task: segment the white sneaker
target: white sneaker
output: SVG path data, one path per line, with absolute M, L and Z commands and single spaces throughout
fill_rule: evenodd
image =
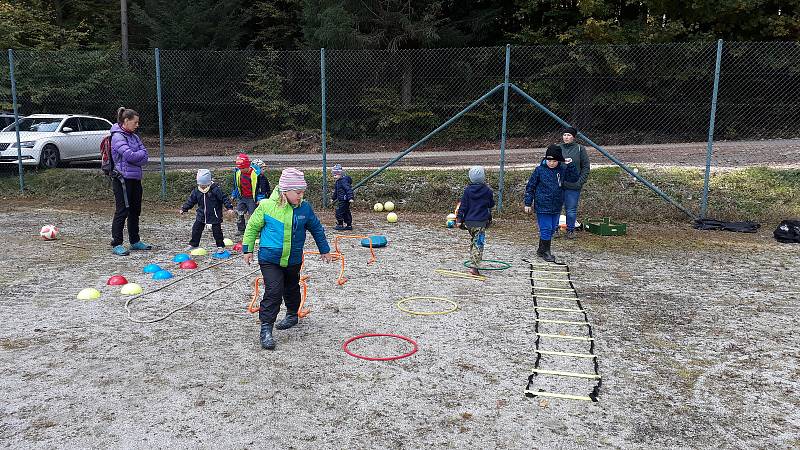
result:
M 222 254 L 225 250 L 225 248 L 223 247 L 217 247 L 216 252 L 218 254 Z
M 191 252 L 191 251 L 196 249 L 200 247 L 198 247 L 189 245 L 190 246 L 185 247 L 184 251 L 185 250 L 187 252 Z

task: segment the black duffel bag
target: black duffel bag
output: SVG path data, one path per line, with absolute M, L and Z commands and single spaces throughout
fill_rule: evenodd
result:
M 779 242 L 784 243 L 800 243 L 800 220 L 783 220 L 775 230 L 773 234 L 775 239 Z

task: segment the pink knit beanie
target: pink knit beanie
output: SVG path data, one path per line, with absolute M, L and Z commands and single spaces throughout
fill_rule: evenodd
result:
M 298 190 L 305 190 L 307 187 L 303 172 L 294 168 L 287 168 L 282 171 L 279 181 L 279 190 L 282 192 Z

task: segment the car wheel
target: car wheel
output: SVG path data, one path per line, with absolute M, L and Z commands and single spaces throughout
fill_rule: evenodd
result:
M 57 168 L 60 164 L 60 156 L 58 148 L 55 145 L 49 144 L 42 148 L 40 155 L 40 159 L 39 164 L 41 168 Z

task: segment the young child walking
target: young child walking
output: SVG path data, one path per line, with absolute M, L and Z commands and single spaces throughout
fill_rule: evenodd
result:
M 248 155 L 244 153 L 240 153 L 236 158 L 235 163 L 232 192 L 232 197 L 237 200 L 236 211 L 238 215 L 237 226 L 237 235 L 242 235 L 245 229 L 247 216 L 248 218 L 256 208 L 258 202 L 268 196 L 271 192 L 270 185 L 266 175 L 265 165 L 263 161 L 257 160 L 251 163 Z
M 336 164 L 331 171 L 335 181 L 335 185 L 332 197 L 333 202 L 338 202 L 335 213 L 337 224 L 334 228 L 336 230 L 352 230 L 352 215 L 350 209 L 351 204 L 354 200 L 351 177 L 347 175 L 340 164 Z
M 253 261 L 253 252 L 257 250 L 259 263 L 265 286 L 264 296 L 260 304 L 260 341 L 262 348 L 271 350 L 275 348 L 273 329 L 282 301 L 286 306 L 286 317 L 274 327 L 280 330 L 289 329 L 298 323 L 298 312 L 301 298 L 299 282 L 303 251 L 307 231 L 311 232 L 323 261 L 330 262 L 332 258 L 323 227 L 309 204 L 302 199 L 307 186 L 303 172 L 293 168 L 286 168 L 281 174 L 278 187 L 266 201 L 260 202 L 248 221 L 243 239 L 244 262 L 248 265 Z M 260 238 L 259 249 L 254 248 L 256 238 Z
M 527 183 L 524 204 L 524 211 L 529 214 L 533 203 L 536 214 L 540 237 L 537 255 L 548 262 L 555 262 L 555 257 L 551 252 L 551 242 L 554 231 L 558 228 L 559 217 L 563 203 L 563 182 L 577 179 L 578 175 L 574 165 L 570 165 L 572 158 L 563 158 L 561 148 L 557 145 L 549 145 L 546 151 L 545 157 L 532 173 Z
M 233 214 L 233 206 L 230 199 L 218 184 L 213 182 L 212 173 L 207 169 L 199 169 L 196 176 L 197 186 L 190 194 L 180 210 L 180 214 L 184 214 L 197 204 L 196 216 L 187 250 L 190 251 L 199 247 L 201 236 L 204 228 L 210 227 L 217 247 L 216 252 L 221 254 L 225 249 L 224 239 L 222 229 L 222 209 L 224 204 L 228 214 Z
M 471 236 L 470 253 L 471 266 L 469 273 L 473 275 L 480 275 L 478 268 L 482 259 L 485 242 L 485 231 L 491 222 L 491 210 L 495 205 L 493 192 L 486 182 L 485 171 L 482 166 L 474 166 L 468 171 L 469 182 L 463 193 L 457 213 L 456 223 L 457 227 L 466 227 Z

